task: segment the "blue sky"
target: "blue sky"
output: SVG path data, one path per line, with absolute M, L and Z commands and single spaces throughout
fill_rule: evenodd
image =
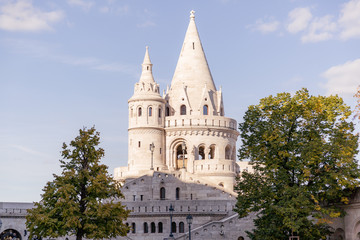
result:
M 223 89 L 226 116 L 240 120 L 249 105 L 258 103 L 259 99 L 280 92 L 294 92 L 305 86 L 314 95 L 340 94 L 351 107 L 355 105 L 354 93 L 360 81 L 360 0 L 335 1 L 321 0 L 316 1 L 298 0 L 253 0 L 249 1 L 231 0 L 166 1 L 130 0 L 61 0 L 57 1 L 25 0 L 0 0 L 0 201 L 39 201 L 41 190 L 47 181 L 52 180 L 52 173 L 60 173 L 59 162 L 62 143 L 68 142 L 75 137 L 83 126 L 94 126 L 101 132 L 102 144 L 106 155 L 103 160 L 112 174 L 114 167 L 127 165 L 127 101 L 133 93 L 133 86 L 139 79 L 145 46 L 149 46 L 155 80 L 160 84 L 162 90 L 170 85 L 189 20 L 189 11 L 194 9 L 199 33 L 216 86 Z

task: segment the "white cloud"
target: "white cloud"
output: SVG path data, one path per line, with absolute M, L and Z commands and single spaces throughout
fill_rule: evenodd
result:
M 291 11 L 288 15 L 289 19 L 289 24 L 288 22 L 287 28 L 288 32 L 293 33 L 297 33 L 304 30 L 308 27 L 309 23 L 312 18 L 312 15 L 309 8 L 295 8 L 295 9 Z
M 327 89 L 327 94 L 337 94 L 348 97 L 352 97 L 355 93 L 360 83 L 360 59 L 355 59 L 357 60 L 349 61 L 343 64 L 334 66 L 325 71 L 322 76 L 328 80 L 323 87 Z
M 83 0 L 67 0 L 67 3 L 72 6 L 77 6 L 83 9 L 84 10 L 89 10 L 94 4 L 94 2 L 93 1 Z
M 0 7 L 0 29 L 11 31 L 33 31 L 52 30 L 51 24 L 60 21 L 63 17 L 63 13 L 60 11 L 50 11 L 46 12 L 34 7 L 30 0 L 19 0 L 17 1 L 11 1 L 4 5 Z
M 310 42 L 317 42 L 327 40 L 333 38 L 335 32 L 337 28 L 337 24 L 336 23 L 332 21 L 332 16 L 328 15 L 321 18 L 317 18 L 313 20 L 309 26 L 307 31 L 305 35 L 303 35 L 301 39 L 303 43 Z
M 294 34 L 301 33 L 301 41 L 304 43 L 325 41 L 331 39 L 338 39 L 347 40 L 353 38 L 360 38 L 360 0 L 350 0 L 339 8 L 339 16 L 337 19 L 332 15 L 318 16 L 314 16 L 310 10 L 310 7 L 302 7 L 291 10 L 288 14 L 288 18 L 284 24 L 287 32 Z M 259 19 L 256 23 L 248 27 L 254 30 L 264 33 L 274 32 L 278 30 L 280 25 L 280 22 L 270 19 L 267 20 Z
M 281 22 L 277 21 L 271 17 L 269 18 L 265 18 L 265 20 L 261 19 L 259 19 L 254 23 L 256 24 L 249 25 L 248 28 L 250 28 L 255 31 L 258 31 L 265 34 L 268 33 L 276 31 L 278 28 L 280 23 Z
M 10 48 L 20 54 L 24 54 L 39 58 L 45 59 L 77 67 L 84 67 L 101 71 L 114 72 L 120 72 L 137 77 L 138 74 L 136 69 L 133 66 L 120 63 L 110 63 L 101 59 L 93 57 L 82 57 L 66 54 L 56 52 L 56 46 L 47 44 L 42 42 L 13 39 L 6 39 L 1 41 Z
M 344 40 L 345 40 L 356 37 L 360 37 L 360 0 L 352 0 L 345 4 L 344 4 L 342 9 L 341 10 L 339 19 L 339 23 L 342 29 L 340 34 L 340 38 Z

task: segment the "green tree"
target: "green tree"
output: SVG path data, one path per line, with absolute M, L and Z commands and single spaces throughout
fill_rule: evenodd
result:
M 114 181 L 107 171 L 107 166 L 100 164 L 100 160 L 104 155 L 104 150 L 98 147 L 100 138 L 94 127 L 90 129 L 83 128 L 79 130 L 80 134 L 71 142 L 69 148 L 64 142 L 62 153 L 63 160 L 60 160 L 62 171 L 61 175 L 54 175 L 54 180 L 47 183 L 43 190 L 42 198 L 40 202 L 36 203 L 34 208 L 29 210 L 26 219 L 26 226 L 30 233 L 30 240 L 33 236 L 44 237 L 57 237 L 69 235 L 75 235 L 77 240 L 81 240 L 84 237 L 90 239 L 96 239 L 120 236 L 126 236 L 128 228 L 124 223 L 130 211 L 125 210 L 119 199 L 123 197 L 118 183 Z
M 358 186 L 360 173 L 355 155 L 357 154 L 358 138 L 353 132 L 354 128 L 353 123 L 348 120 L 351 115 L 351 111 L 338 96 L 311 96 L 306 89 L 302 89 L 292 96 L 288 93 L 283 93 L 261 99 L 258 105 L 249 106 L 243 121 L 239 126 L 242 145 L 239 150 L 239 159 L 248 159 L 253 166 L 255 173 L 243 172 L 234 189 L 239 193 L 235 210 L 241 218 L 246 216 L 251 212 L 256 212 L 255 228 L 252 232 L 248 232 L 248 236 L 254 240 L 263 239 L 270 240 L 288 240 L 293 233 L 302 239 L 311 240 L 324 239 L 331 230 L 328 225 L 332 218 L 344 216 L 344 212 L 340 205 L 348 203 L 352 191 Z

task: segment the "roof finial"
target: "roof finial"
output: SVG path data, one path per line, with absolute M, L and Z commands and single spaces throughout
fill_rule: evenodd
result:
M 193 19 L 195 18 L 195 12 L 196 11 L 192 10 L 190 12 L 190 18 Z

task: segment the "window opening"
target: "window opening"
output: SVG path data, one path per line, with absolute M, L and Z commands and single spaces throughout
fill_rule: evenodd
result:
M 180 110 L 180 115 L 186 115 L 186 106 L 185 105 L 181 105 Z
M 144 229 L 144 233 L 148 233 L 148 226 L 147 222 L 144 222 L 143 227 Z
M 155 233 L 156 231 L 156 226 L 154 222 L 152 222 L 151 225 L 151 233 Z
M 149 107 L 149 115 L 151 118 L 152 114 L 152 107 Z
M 195 45 L 193 41 L 192 46 L 193 44 L 193 51 L 195 49 Z
M 180 198 L 180 188 L 178 188 L 180 187 L 176 188 L 176 200 L 179 200 Z
M 204 105 L 203 108 L 203 115 L 208 115 L 208 105 Z
M 205 158 L 205 147 L 204 146 L 200 146 L 199 149 L 199 160 L 204 160 Z
M 163 224 L 164 223 L 160 222 L 158 224 L 158 233 L 163 233 Z
M 143 195 L 140 195 L 140 198 L 142 202 L 143 200 Z
M 138 109 L 138 116 L 140 117 L 142 114 L 142 110 L 140 106 Z
M 208 155 L 209 159 L 214 159 L 215 151 L 215 146 L 210 146 L 209 157 Z
M 134 223 L 132 223 L 132 233 L 136 233 L 136 224 Z
M 166 107 L 166 116 L 170 116 L 170 108 L 168 107 Z
M 138 141 L 138 146 L 140 149 L 141 145 L 141 141 Z
M 179 225 L 179 233 L 184 233 L 184 228 L 185 230 L 184 223 L 185 222 L 180 222 Z
M 177 222 L 172 222 L 172 232 L 175 233 L 176 233 L 177 228 L 176 223 Z
M 163 109 L 159 108 L 158 115 L 159 118 L 163 117 L 162 116 L 162 110 Z
M 165 189 L 166 188 L 162 187 L 160 189 L 160 200 L 165 200 Z

